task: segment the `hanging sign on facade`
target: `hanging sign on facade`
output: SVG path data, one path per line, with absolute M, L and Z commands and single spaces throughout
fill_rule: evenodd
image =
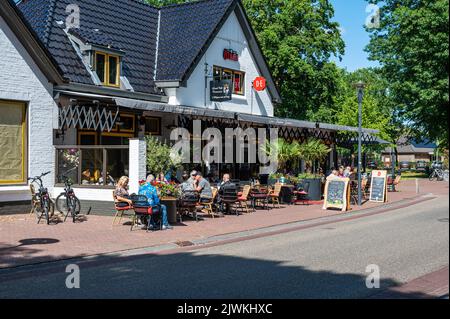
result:
M 226 60 L 236 61 L 236 63 L 239 59 L 238 53 L 236 51 L 229 49 L 224 49 L 223 54 L 223 58 Z
M 266 89 L 266 79 L 263 77 L 257 77 L 253 82 L 253 86 L 256 91 L 262 91 Z
M 221 80 L 219 81 L 211 81 L 210 84 L 210 100 L 214 102 L 219 102 L 228 101 L 232 100 L 232 93 L 233 89 L 231 80 Z

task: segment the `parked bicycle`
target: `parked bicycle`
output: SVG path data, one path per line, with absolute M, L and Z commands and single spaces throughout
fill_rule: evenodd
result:
M 49 225 L 52 212 L 53 208 L 53 204 L 49 194 L 48 189 L 43 186 L 42 177 L 43 177 L 51 173 L 47 172 L 33 178 L 28 178 L 29 181 L 31 181 L 31 184 L 35 183 L 39 186 L 38 191 L 35 195 L 35 200 L 38 206 L 35 210 L 36 215 L 38 220 L 38 225 L 43 216 L 46 220 L 47 225 Z
M 77 215 L 81 212 L 81 205 L 79 199 L 75 195 L 70 179 L 65 176 L 62 176 L 62 181 L 63 179 L 65 185 L 64 190 L 56 199 L 56 206 L 57 210 L 64 216 L 64 223 L 70 214 L 72 218 L 73 223 L 75 223 Z
M 444 171 L 442 169 L 438 168 L 434 168 L 431 173 L 429 177 L 429 180 L 432 181 L 440 181 L 444 180 Z

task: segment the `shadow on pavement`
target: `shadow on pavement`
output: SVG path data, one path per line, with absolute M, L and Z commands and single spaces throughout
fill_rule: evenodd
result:
M 74 260 L 39 266 L 23 271 L 13 270 L 0 270 L 0 298 L 118 298 L 185 299 L 227 299 L 231 298 L 270 299 L 336 299 L 369 298 L 390 287 L 398 286 L 399 282 L 392 279 L 381 279 L 381 289 L 367 289 L 366 284 L 366 277 L 360 274 L 342 273 L 310 270 L 300 265 L 289 265 L 284 262 L 214 254 L 203 251 L 156 255 L 155 254 L 123 257 L 119 256 L 98 256 L 77 263 L 80 269 L 80 289 L 68 289 L 65 285 L 67 276 L 66 265 L 76 262 Z M 32 258 L 33 250 L 25 247 L 13 247 L 1 250 L 2 258 L 7 258 L 3 254 L 24 254 L 24 258 Z M 431 298 L 419 292 L 409 293 L 398 293 L 388 297 L 407 299 Z

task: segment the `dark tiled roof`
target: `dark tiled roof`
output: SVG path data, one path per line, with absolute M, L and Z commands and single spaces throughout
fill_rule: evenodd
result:
M 150 93 L 156 93 L 153 81 L 155 68 L 155 60 L 158 14 L 158 9 L 136 0 L 26 0 L 19 4 L 19 7 L 34 28 L 42 28 L 39 22 L 44 11 L 49 13 L 49 31 L 47 35 L 43 32 L 38 32 L 63 71 L 65 76 L 72 82 L 84 84 L 94 84 L 89 73 L 74 49 L 63 29 L 63 25 L 58 24 L 58 21 L 65 21 L 67 16 L 66 9 L 67 5 L 72 4 L 78 5 L 80 9 L 80 27 L 85 30 L 99 29 L 102 34 L 106 34 L 114 44 L 125 52 L 123 59 L 123 73 L 137 92 Z
M 123 59 L 123 75 L 127 77 L 136 92 L 151 93 L 158 93 L 154 83 L 156 67 L 156 81 L 181 81 L 191 71 L 196 59 L 218 30 L 237 0 L 205 0 L 177 5 L 168 6 L 158 9 L 139 0 L 23 0 L 18 6 L 57 62 L 66 77 L 75 83 L 94 85 L 91 77 L 64 30 L 67 15 L 66 8 L 69 4 L 77 4 L 80 9 L 80 29 L 70 31 L 76 36 L 89 43 L 104 46 L 111 46 L 125 52 Z M 159 13 L 160 15 L 160 36 L 157 42 Z M 157 44 L 159 53 L 156 65 Z
M 50 0 L 23 0 L 19 7 L 23 14 L 26 18 L 28 22 L 32 27 L 44 44 L 48 34 L 48 21 L 50 13 Z
M 158 81 L 180 81 L 186 73 L 193 62 L 207 42 L 214 33 L 215 29 L 226 16 L 227 12 L 235 1 L 233 0 L 218 0 L 214 1 L 206 0 L 178 5 L 166 6 L 161 9 L 161 16 L 160 35 L 158 59 L 157 78 Z
M 101 46 L 108 47 L 120 50 L 120 44 L 115 44 L 113 39 L 107 34 L 103 32 L 98 29 L 86 29 L 81 27 L 79 28 L 73 28 L 69 30 L 69 33 L 79 38 L 85 43 Z

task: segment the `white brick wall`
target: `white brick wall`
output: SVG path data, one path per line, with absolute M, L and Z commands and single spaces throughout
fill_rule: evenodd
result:
M 27 112 L 28 118 L 28 176 L 35 176 L 47 171 L 53 172 L 44 178 L 44 185 L 52 191 L 55 178 L 54 174 L 55 166 L 55 151 L 53 145 L 53 128 L 57 128 L 57 106 L 52 97 L 52 86 L 35 64 L 29 55 L 8 27 L 4 20 L 0 16 L 0 99 L 23 101 L 28 104 Z M 0 202 L 26 200 L 30 198 L 28 186 L 22 187 L 0 186 Z

